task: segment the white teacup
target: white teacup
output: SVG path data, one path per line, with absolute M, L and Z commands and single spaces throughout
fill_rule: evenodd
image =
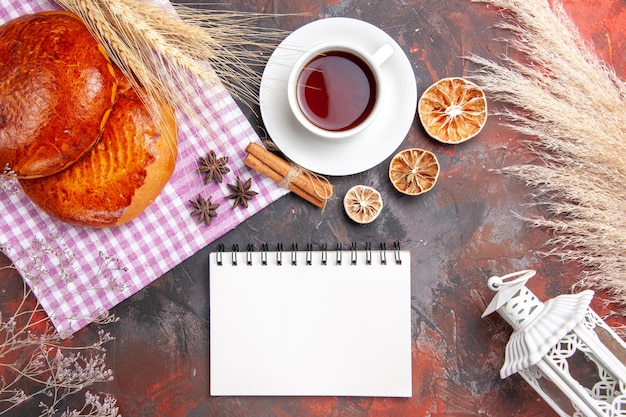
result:
M 334 140 L 351 137 L 367 128 L 377 116 L 381 107 L 384 87 L 380 67 L 394 52 L 393 45 L 386 43 L 371 54 L 356 45 L 337 41 L 320 44 L 308 50 L 297 60 L 290 73 L 288 85 L 288 103 L 295 117 L 300 124 L 318 137 Z

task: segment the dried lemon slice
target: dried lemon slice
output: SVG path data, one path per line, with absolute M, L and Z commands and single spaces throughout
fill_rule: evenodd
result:
M 401 192 L 408 195 L 419 195 L 431 189 L 436 183 L 440 170 L 440 166 L 436 157 L 432 152 L 417 148 L 409 148 L 398 153 L 391 159 L 389 170 L 389 178 L 396 189 Z
M 370 187 L 363 185 L 356 185 L 348 190 L 344 197 L 344 207 L 347 214 L 351 219 L 358 223 L 364 224 L 369 223 L 376 219 L 382 210 L 383 204 L 381 194 L 376 190 Z
M 475 136 L 481 131 L 487 120 L 487 103 L 483 90 L 474 83 L 459 77 L 443 78 L 430 86 L 422 95 L 418 103 L 418 114 L 421 122 L 428 134 L 435 139 L 443 143 L 456 144 L 466 141 Z

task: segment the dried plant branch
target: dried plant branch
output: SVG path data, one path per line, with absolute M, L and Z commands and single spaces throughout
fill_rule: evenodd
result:
M 56 0 L 58 4 L 80 16 L 94 35 L 105 47 L 109 55 L 136 87 L 141 86 L 146 90 L 142 97 L 147 104 L 154 106 L 158 103 L 168 102 L 190 119 L 206 127 L 211 121 L 198 120 L 196 100 L 199 92 L 221 82 L 233 96 L 251 107 L 259 101 L 257 97 L 260 75 L 254 67 L 264 63 L 264 53 L 269 52 L 278 44 L 280 31 L 263 28 L 254 24 L 263 15 L 240 12 L 214 11 L 209 12 L 180 5 L 173 6 L 138 0 Z
M 548 253 L 582 265 L 585 270 L 579 284 L 605 291 L 619 304 L 626 307 L 626 219 L 623 208 L 626 194 L 626 86 L 583 40 L 557 0 L 551 5 L 545 0 L 472 0 L 492 4 L 502 9 L 505 21 L 498 26 L 512 34 L 507 41 L 514 50 L 521 52 L 519 60 L 508 56 L 500 57 L 499 62 L 476 56 L 468 58 L 481 66 L 473 78 L 493 98 L 512 106 L 504 112 L 512 128 L 530 137 L 529 149 L 539 157 L 542 163 L 538 165 L 521 165 L 506 167 L 501 171 L 520 179 L 533 189 L 534 200 L 545 209 L 545 216 L 528 219 L 531 225 L 552 230 L 555 237 L 548 242 Z
M 67 399 L 83 391 L 91 385 L 112 380 L 112 371 L 107 368 L 105 363 L 106 355 L 105 345 L 114 338 L 102 329 L 98 331 L 97 339 L 89 344 L 79 345 L 70 345 L 62 340 L 61 335 L 57 332 L 26 281 L 22 278 L 22 294 L 12 311 L 0 310 L 0 416 L 17 410 L 25 403 L 39 404 L 40 416 L 78 417 L 82 416 L 103 417 L 118 417 L 118 409 L 114 398 L 107 396 L 102 400 L 95 395 L 85 391 L 85 402 L 80 410 L 68 409 L 60 415 L 58 408 Z M 14 263 L 0 267 L 0 276 L 6 279 L 6 274 L 18 273 Z M 97 322 L 106 324 L 118 319 L 106 313 Z M 44 253 L 51 249 L 44 244 L 38 249 Z M 6 253 L 6 248 L 0 245 L 0 250 Z M 40 254 L 29 257 L 45 256 Z

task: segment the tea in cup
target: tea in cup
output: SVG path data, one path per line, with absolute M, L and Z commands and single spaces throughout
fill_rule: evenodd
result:
M 331 42 L 316 46 L 304 53 L 296 63 L 291 71 L 288 86 L 288 99 L 291 110 L 300 124 L 319 137 L 330 139 L 340 139 L 356 135 L 370 125 L 377 115 L 382 105 L 383 85 L 380 67 L 394 52 L 392 45 L 384 44 L 373 53 L 369 53 L 354 45 L 340 42 Z

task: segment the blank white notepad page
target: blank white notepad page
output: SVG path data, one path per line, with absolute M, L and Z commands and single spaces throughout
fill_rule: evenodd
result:
M 411 321 L 410 298 L 410 252 L 389 250 L 383 265 L 379 252 L 343 251 L 341 265 L 337 264 L 334 250 L 328 252 L 326 265 L 322 264 L 323 251 L 303 252 L 283 252 L 281 266 L 276 263 L 276 254 L 259 252 L 211 253 L 209 261 L 210 289 L 210 395 L 250 395 L 283 396 L 302 395 L 411 397 Z M 261 256 L 267 256 L 267 265 L 262 265 Z M 221 266 L 216 263 L 218 256 L 222 258 Z M 371 264 L 366 264 L 366 256 L 371 259 Z

